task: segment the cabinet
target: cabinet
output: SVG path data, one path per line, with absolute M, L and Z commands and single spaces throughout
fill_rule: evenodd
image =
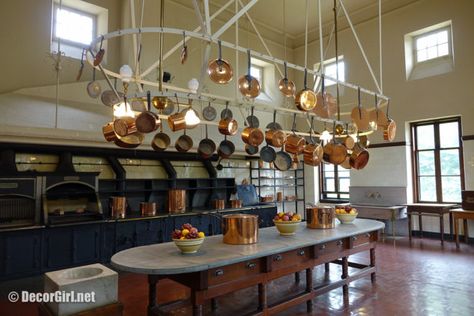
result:
M 72 250 L 73 258 L 73 264 L 77 265 L 91 263 L 100 261 L 100 225 L 81 225 L 79 226 L 73 227 L 73 252 Z
M 11 276 L 11 277 L 32 275 L 39 273 L 41 269 L 41 231 L 37 230 L 33 231 L 29 230 L 27 231 L 23 231 L 7 233 L 0 235 L 0 256 L 2 259 L 0 265 L 0 274 Z

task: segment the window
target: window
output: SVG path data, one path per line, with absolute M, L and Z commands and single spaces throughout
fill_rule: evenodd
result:
M 452 30 L 451 21 L 446 21 L 405 35 L 405 54 L 406 80 L 413 80 L 425 78 L 450 72 L 454 69 L 454 57 L 452 43 Z
M 441 29 L 443 30 L 438 30 L 429 34 L 424 34 L 419 36 L 415 38 L 416 56 L 417 62 L 422 62 L 440 57 L 445 56 L 450 54 L 450 46 L 448 29 Z
M 461 202 L 461 191 L 464 187 L 464 183 L 462 161 L 462 150 L 460 117 L 446 119 L 412 123 L 411 125 L 414 167 L 414 177 L 415 199 L 419 202 L 454 203 Z
M 264 81 L 263 83 L 264 75 L 264 71 L 263 67 L 255 64 L 251 63 L 251 67 L 250 72 L 251 76 L 255 77 L 259 82 L 261 87 L 263 88 L 264 86 Z
M 320 180 L 321 194 L 320 198 L 322 201 L 329 200 L 347 201 L 349 198 L 350 174 L 350 170 L 342 168 L 343 167 L 330 164 L 326 164 L 322 163 L 320 169 Z
M 338 71 L 339 80 L 343 82 L 345 81 L 345 64 L 343 56 L 342 55 L 338 57 L 338 66 L 337 68 L 336 62 L 336 58 L 334 58 L 324 61 L 324 74 L 331 77 L 336 78 L 336 74 Z M 325 87 L 328 87 L 336 84 L 336 82 L 332 80 L 327 79 L 326 81 L 325 79 Z M 319 67 L 320 63 L 316 63 L 314 67 L 315 70 L 319 70 Z M 318 88 L 320 84 L 319 80 L 321 79 L 318 77 L 317 80 L 316 85 Z
M 60 39 L 61 46 L 60 49 L 66 56 L 78 59 L 81 58 L 83 48 L 87 48 L 90 44 L 98 35 L 107 33 L 108 15 L 108 10 L 106 9 L 81 0 L 63 0 L 61 10 L 58 1 L 54 0 L 52 8 L 52 14 L 51 43 L 50 50 L 53 54 L 57 52 L 58 48 L 58 40 Z M 107 44 L 105 40 L 102 48 L 106 49 Z

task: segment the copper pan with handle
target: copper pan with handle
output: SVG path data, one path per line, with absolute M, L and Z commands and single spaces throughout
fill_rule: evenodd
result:
M 363 131 L 368 129 L 369 127 L 369 115 L 367 111 L 362 107 L 361 102 L 361 91 L 359 86 L 358 91 L 358 106 L 353 108 L 351 112 L 351 117 L 353 122 L 357 127 L 359 131 Z
M 389 103 L 388 101 L 387 108 L 387 116 L 386 114 L 387 120 L 385 127 L 384 125 L 384 130 L 383 132 L 384 136 L 384 140 L 390 141 L 390 142 L 394 140 L 396 135 L 396 125 L 395 121 L 390 118 L 389 118 L 388 114 L 389 108 Z
M 279 148 L 283 146 L 286 141 L 286 133 L 283 131 L 278 129 L 270 128 L 265 133 L 265 139 L 267 143 L 268 144 L 274 147 Z M 275 123 L 275 124 L 270 126 L 275 126 L 276 123 L 276 115 L 276 111 L 274 111 L 273 116 L 273 123 Z
M 136 121 L 135 123 L 138 131 L 142 133 L 149 133 L 155 131 L 160 127 L 161 121 L 158 115 L 155 113 L 151 111 L 151 98 L 150 91 L 148 91 L 147 94 L 147 110 L 141 113 L 137 116 Z
M 260 93 L 261 88 L 259 82 L 256 78 L 251 75 L 251 59 L 250 50 L 247 51 L 248 63 L 248 70 L 247 74 L 240 77 L 238 81 L 238 84 L 239 90 L 244 97 L 251 98 L 256 98 Z
M 233 70 L 231 64 L 222 58 L 222 51 L 221 42 L 219 39 L 218 44 L 218 58 L 209 62 L 208 67 L 208 75 L 212 81 L 218 84 L 226 84 L 232 80 L 233 76 Z

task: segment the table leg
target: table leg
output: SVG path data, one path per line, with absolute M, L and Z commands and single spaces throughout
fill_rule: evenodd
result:
M 217 310 L 218 307 L 217 300 L 216 298 L 212 298 L 211 301 L 211 308 L 213 311 Z
M 464 235 L 465 243 L 468 244 L 469 235 L 468 228 L 468 220 L 466 219 L 463 220 Z
M 440 219 L 440 234 L 441 234 L 440 238 L 442 245 L 444 242 L 444 214 L 440 214 L 439 221 Z
M 326 263 L 324 264 L 325 272 L 329 272 L 330 268 L 330 263 Z
M 422 219 L 422 215 L 423 214 L 419 213 L 419 224 L 420 238 L 423 238 L 423 230 Z
M 308 268 L 307 270 L 306 268 L 306 292 L 311 293 L 313 290 L 313 281 L 312 268 Z M 308 313 L 312 312 L 313 309 L 312 300 L 308 300 L 306 303 L 307 307 L 307 311 Z
M 301 278 L 300 277 L 300 273 L 298 272 L 296 272 L 294 273 L 295 283 L 299 283 Z
M 199 293 L 195 293 L 197 292 L 195 290 L 191 290 L 191 300 L 193 307 L 193 316 L 202 316 L 203 314 L 203 307 L 201 299 L 199 297 Z
M 375 248 L 371 248 L 370 251 L 370 265 L 371 267 L 375 267 L 376 261 L 375 252 Z M 375 283 L 376 279 L 376 273 L 374 272 L 372 273 L 371 274 L 371 282 L 374 283 Z
M 449 214 L 449 221 L 450 235 L 452 241 L 454 239 L 453 230 L 453 215 L 451 212 L 447 214 Z
M 346 279 L 348 276 L 348 257 L 343 257 L 342 260 L 342 273 L 341 277 L 342 279 Z M 343 287 L 343 295 L 345 299 L 348 298 L 348 284 L 344 284 Z
M 392 227 L 392 237 L 394 238 L 396 237 L 395 230 L 395 226 L 396 222 L 392 217 L 391 221 Z
M 411 213 L 407 213 L 408 221 L 408 229 L 409 239 L 411 242 L 412 236 L 412 217 Z
M 453 217 L 454 231 L 456 246 L 456 248 L 460 249 L 459 240 L 459 234 L 458 219 L 454 214 Z
M 148 315 L 152 315 L 152 311 L 157 305 L 156 292 L 156 288 L 158 281 L 159 278 L 155 275 L 148 275 L 149 294 L 148 299 L 148 308 L 147 306 L 148 311 Z
M 267 307 L 267 297 L 266 288 L 266 284 L 262 283 L 259 283 L 258 286 L 258 292 L 259 306 L 259 310 L 262 311 L 266 309 Z

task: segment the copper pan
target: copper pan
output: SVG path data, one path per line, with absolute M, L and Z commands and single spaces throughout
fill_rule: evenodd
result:
M 285 143 L 285 151 L 292 154 L 302 154 L 304 150 L 305 145 L 305 141 L 304 138 L 293 133 L 288 136 Z
M 151 111 L 151 100 L 150 91 L 148 91 L 147 94 L 147 110 L 141 113 L 137 116 L 136 121 L 135 123 L 138 131 L 142 133 L 149 133 L 154 131 L 158 129 L 161 123 L 161 121 L 159 117 L 156 113 L 152 112 Z
M 117 135 L 123 137 L 134 133 L 138 131 L 136 125 L 136 121 L 134 117 L 122 117 L 114 120 L 114 129 Z
M 296 91 L 296 87 L 293 81 L 288 80 L 287 69 L 287 64 L 285 60 L 284 65 L 284 78 L 280 79 L 278 86 L 280 91 L 284 96 L 288 97 L 292 97 L 294 96 Z
M 227 140 L 227 136 L 225 136 L 224 140 L 220 143 L 217 150 L 218 154 L 221 158 L 229 158 L 235 151 L 235 146 L 231 141 Z
M 208 75 L 212 81 L 218 84 L 226 84 L 232 80 L 233 76 L 233 70 L 231 65 L 227 61 L 222 59 L 222 53 L 221 42 L 219 39 L 218 44 L 218 59 L 210 61 L 208 65 Z
M 282 147 L 286 141 L 286 133 L 281 130 L 271 128 L 265 132 L 265 138 L 267 143 L 272 146 L 278 148 Z M 272 125 L 273 127 L 276 123 L 276 111 L 274 111 L 273 116 L 273 121 L 274 125 Z
M 251 63 L 250 50 L 247 51 L 248 59 L 248 70 L 247 74 L 240 77 L 238 81 L 238 84 L 239 90 L 244 97 L 252 98 L 256 98 L 260 93 L 261 88 L 260 84 L 256 78 L 251 75 Z
M 161 124 L 161 128 L 160 132 L 155 135 L 153 139 L 151 144 L 152 148 L 156 151 L 163 151 L 167 149 L 170 144 L 171 141 L 169 136 L 167 134 L 163 133 L 163 128 Z
M 300 91 L 296 94 L 295 100 L 295 104 L 298 109 L 302 111 L 308 111 L 313 110 L 316 105 L 317 100 L 316 95 L 312 90 L 307 87 L 307 70 L 305 67 L 304 78 L 304 89 Z
M 336 136 L 335 138 L 336 133 L 335 128 L 335 124 L 334 122 L 333 131 L 333 139 L 329 143 L 324 146 L 323 151 L 323 160 L 332 164 L 337 165 L 342 164 L 346 158 L 347 154 L 347 148 L 342 144 L 336 141 Z
M 367 164 L 369 160 L 369 152 L 359 143 L 357 143 L 354 148 L 350 157 L 350 164 L 352 168 L 359 170 L 364 168 Z
M 114 141 L 115 144 L 120 147 L 125 148 L 135 148 L 139 146 L 143 141 L 145 136 L 141 133 L 137 132 L 132 134 L 131 134 L 124 137 L 117 135 L 117 140 Z
M 361 97 L 360 86 L 358 89 L 358 106 L 353 108 L 351 112 L 351 116 L 352 120 L 357 127 L 359 131 L 363 131 L 368 129 L 370 120 L 368 112 L 362 107 L 361 102 Z
M 186 134 L 186 130 L 185 128 L 183 135 L 182 135 L 177 139 L 175 143 L 175 147 L 178 152 L 186 152 L 190 150 L 191 149 L 193 145 L 193 141 L 191 137 L 187 135 Z
M 238 130 L 238 124 L 236 120 L 231 118 L 225 118 L 220 120 L 218 125 L 218 129 L 221 134 L 226 135 L 232 136 L 236 134 Z
M 245 127 L 241 134 L 242 141 L 247 144 L 253 146 L 258 146 L 262 143 L 264 139 L 264 135 L 262 131 L 258 128 L 254 127 Z
M 185 129 L 186 128 L 185 113 L 184 111 L 180 111 L 182 112 L 177 112 L 173 114 L 168 117 L 168 125 L 173 132 Z M 177 107 L 178 109 L 179 111 L 179 107 Z
M 117 140 L 118 138 L 114 130 L 114 126 L 113 122 L 106 123 L 108 124 L 103 125 L 102 129 L 104 137 L 107 140 L 105 141 L 111 142 Z
M 384 128 L 384 140 L 390 141 L 390 142 L 394 140 L 396 135 L 396 124 L 394 120 L 390 119 L 388 119 L 387 124 Z
M 208 127 L 206 123 L 205 127 L 206 131 L 206 138 L 202 139 L 199 143 L 197 151 L 200 156 L 205 159 L 207 159 L 211 157 L 216 150 L 216 145 L 214 141 L 208 137 Z

